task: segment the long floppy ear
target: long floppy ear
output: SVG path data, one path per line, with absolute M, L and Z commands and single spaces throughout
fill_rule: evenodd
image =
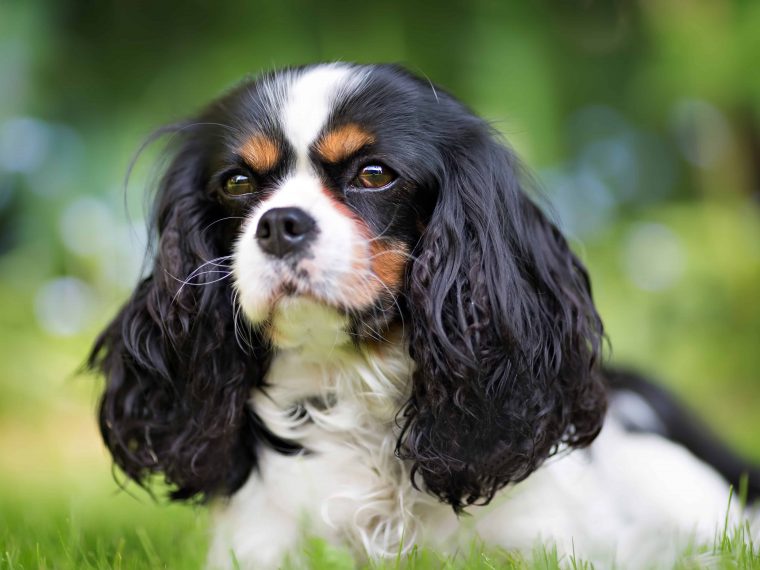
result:
M 224 244 L 229 243 L 220 222 L 225 215 L 204 188 L 202 167 L 206 162 L 199 136 L 192 142 L 183 143 L 163 178 L 156 199 L 153 226 L 158 241 L 152 273 L 140 283 L 131 298 L 97 340 L 89 359 L 89 367 L 105 374 L 106 386 L 100 403 L 99 417 L 102 436 L 117 465 L 131 478 L 143 486 L 153 474 L 162 473 L 173 489 L 173 499 L 201 498 L 234 492 L 244 481 L 255 464 L 255 448 L 263 433 L 247 403 L 252 385 L 264 378 L 269 353 L 255 331 L 246 341 L 250 346 L 236 341 L 232 289 L 218 258 L 229 254 Z
M 459 511 L 467 505 L 489 502 L 500 487 L 524 479 L 558 448 L 588 445 L 600 431 L 606 407 L 605 387 L 596 370 L 603 330 L 592 300 L 587 273 L 560 233 L 520 189 L 518 161 L 484 124 L 458 138 L 458 147 L 447 150 L 434 208 L 409 273 L 410 353 L 416 364 L 412 393 L 403 415 L 404 425 L 399 444 L 399 455 L 414 461 L 414 478 L 421 477 L 427 490 Z

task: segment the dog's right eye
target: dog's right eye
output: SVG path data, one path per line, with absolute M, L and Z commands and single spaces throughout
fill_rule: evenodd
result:
M 254 184 L 250 177 L 242 174 L 233 174 L 226 179 L 223 185 L 224 191 L 227 195 L 234 197 L 245 196 L 243 195 L 251 194 L 254 190 Z
M 381 164 L 372 164 L 364 166 L 351 183 L 354 188 L 360 189 L 360 188 L 377 190 L 387 188 L 397 179 L 397 175 L 389 168 Z

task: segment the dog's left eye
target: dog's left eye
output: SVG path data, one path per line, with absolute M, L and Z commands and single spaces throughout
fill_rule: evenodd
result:
M 230 196 L 241 196 L 249 194 L 254 191 L 254 185 L 252 180 L 248 176 L 241 174 L 234 174 L 226 179 L 223 186 L 225 193 Z
M 378 164 L 364 166 L 356 178 L 351 182 L 352 186 L 359 188 L 378 189 L 383 188 L 391 184 L 397 177 L 395 173 L 389 168 Z

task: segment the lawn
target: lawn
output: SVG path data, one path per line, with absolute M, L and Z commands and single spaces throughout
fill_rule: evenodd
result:
M 2 486 L 0 521 L 0 567 L 4 570 L 57 569 L 65 570 L 138 569 L 193 569 L 202 567 L 206 548 L 206 516 L 201 508 L 157 504 L 143 495 L 135 497 L 122 492 L 116 493 L 103 481 L 91 481 L 90 490 L 68 498 L 65 490 L 39 492 L 27 487 L 15 488 L 7 481 Z M 503 551 L 485 550 L 478 545 L 453 557 L 445 557 L 429 551 L 415 551 L 411 555 L 380 563 L 356 565 L 348 554 L 311 539 L 297 556 L 306 560 L 306 567 L 314 570 L 365 568 L 380 570 L 402 568 L 423 570 L 434 569 L 521 569 L 591 568 L 589 564 L 573 559 L 562 559 L 550 548 L 537 547 L 529 560 Z M 741 527 L 721 534 L 712 545 L 703 545 L 684 555 L 675 568 L 760 569 L 760 556 Z

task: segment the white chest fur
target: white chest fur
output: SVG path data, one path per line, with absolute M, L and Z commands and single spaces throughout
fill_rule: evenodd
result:
M 281 438 L 298 442 L 308 451 L 295 457 L 264 450 L 260 460 L 260 468 L 231 500 L 217 507 L 215 537 L 211 555 L 212 565 L 223 566 L 232 548 L 239 562 L 250 561 L 251 568 L 276 566 L 303 534 L 313 534 L 352 548 L 356 553 L 374 556 L 393 556 L 410 549 L 432 531 L 439 535 L 448 534 L 443 527 L 448 526 L 452 534 L 458 525 L 450 509 L 412 487 L 408 463 L 397 459 L 395 449 L 399 431 L 395 416 L 407 397 L 412 364 L 400 343 L 364 353 L 349 345 L 334 347 L 320 355 L 296 349 L 281 351 L 274 360 L 267 377 L 268 388 L 254 391 L 251 404 L 270 431 Z M 439 512 L 441 516 L 433 529 L 431 511 Z

